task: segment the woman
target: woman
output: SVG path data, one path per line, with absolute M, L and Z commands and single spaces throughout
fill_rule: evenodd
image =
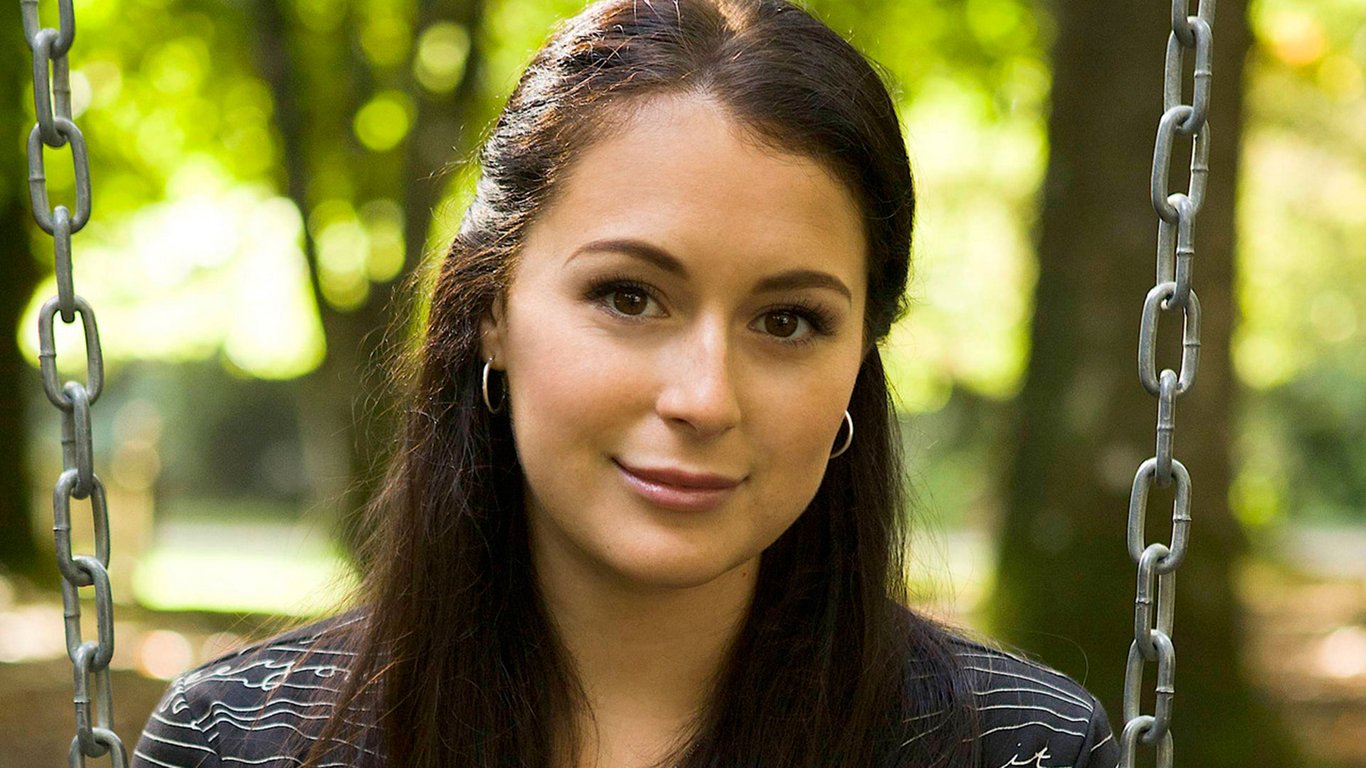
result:
M 135 766 L 485 766 L 1114 766 L 1118 754 L 1103 708 L 1079 685 L 1056 672 L 960 638 L 904 607 L 902 504 L 894 417 L 877 346 L 903 308 L 913 208 L 911 177 L 893 102 L 868 62 L 829 28 L 783 0 L 610 0 L 590 7 L 560 27 L 529 65 L 483 148 L 477 193 L 440 268 L 402 445 L 379 501 L 368 571 L 354 610 L 213 661 L 173 682 L 136 748 Z

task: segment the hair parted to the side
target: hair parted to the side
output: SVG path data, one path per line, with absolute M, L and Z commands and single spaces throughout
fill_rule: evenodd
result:
M 800 517 L 762 556 L 757 593 L 707 707 L 665 764 L 693 768 L 838 766 L 966 768 L 976 763 L 976 713 L 944 628 L 907 609 L 903 562 L 906 538 L 899 435 L 877 346 L 904 307 L 914 203 L 910 169 L 893 103 L 878 72 L 849 43 L 803 9 L 783 0 L 605 0 L 562 23 L 529 64 L 479 153 L 483 173 L 457 235 L 440 265 L 404 430 L 382 492 L 371 506 L 375 532 L 363 551 L 370 567 L 356 600 L 364 617 L 345 640 L 356 653 L 337 704 L 307 753 L 305 766 L 317 766 L 342 746 L 349 766 L 551 768 L 580 742 L 568 714 L 583 701 L 583 691 L 547 617 L 532 572 L 519 469 L 507 416 L 489 414 L 482 400 L 479 321 L 509 284 L 525 234 L 583 149 L 653 97 L 692 94 L 709 97 L 757 142 L 824 162 L 857 199 L 867 227 L 869 291 L 863 337 L 869 346 L 847 407 L 859 431 L 848 452 L 831 462 L 815 497 Z

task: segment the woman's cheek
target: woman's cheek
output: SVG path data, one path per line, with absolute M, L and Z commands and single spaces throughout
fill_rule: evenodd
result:
M 836 435 L 832 429 L 838 429 L 838 421 L 833 427 L 828 423 L 830 406 L 841 396 L 835 392 L 827 393 L 816 391 L 817 387 L 809 386 L 794 398 L 786 400 L 787 407 L 776 408 L 770 403 L 781 402 L 777 399 L 771 400 L 761 422 L 755 423 L 753 427 L 761 445 L 761 459 L 770 477 L 768 485 L 769 501 L 777 509 L 786 509 L 795 517 L 813 498 L 825 474 Z
M 647 384 L 639 379 L 649 366 L 634 358 L 639 356 L 582 311 L 523 313 L 510 328 L 510 347 L 518 351 L 517 359 L 510 362 L 514 422 L 523 417 L 517 437 L 556 442 L 596 443 L 607 423 L 621 420 L 629 407 L 631 394 L 640 392 Z

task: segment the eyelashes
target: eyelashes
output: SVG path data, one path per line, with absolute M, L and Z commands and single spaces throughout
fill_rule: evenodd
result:
M 606 300 L 614 294 L 631 292 L 643 295 L 648 299 L 658 303 L 659 299 L 654 289 L 648 285 L 623 275 L 616 275 L 603 278 L 593 283 L 585 294 L 586 299 L 612 309 L 618 314 L 627 317 L 641 317 L 629 313 L 621 312 L 610 306 Z
M 770 314 L 790 313 L 806 319 L 811 325 L 814 332 L 823 335 L 829 335 L 834 332 L 835 320 L 832 314 L 822 306 L 805 300 L 792 300 L 787 305 L 776 307 L 766 311 Z
M 837 322 L 833 313 L 822 305 L 805 299 L 794 299 L 781 304 L 764 309 L 761 318 L 787 315 L 806 322 L 810 328 L 810 332 L 797 338 L 768 334 L 781 343 L 794 346 L 812 343 L 820 337 L 834 334 Z M 660 303 L 660 297 L 654 287 L 625 274 L 613 274 L 595 280 L 584 293 L 584 298 L 615 316 L 637 322 L 653 315 L 622 312 L 611 298 L 618 294 L 633 293 L 644 297 L 647 302 Z

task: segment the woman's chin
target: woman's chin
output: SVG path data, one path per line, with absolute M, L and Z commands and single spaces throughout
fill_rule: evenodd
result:
M 756 559 L 751 567 L 747 561 L 738 565 L 728 560 L 719 559 L 717 552 L 699 554 L 682 552 L 653 552 L 646 556 L 625 560 L 620 559 L 608 565 L 623 584 L 641 591 L 673 591 L 697 589 L 744 577 L 746 567 L 758 568 Z

